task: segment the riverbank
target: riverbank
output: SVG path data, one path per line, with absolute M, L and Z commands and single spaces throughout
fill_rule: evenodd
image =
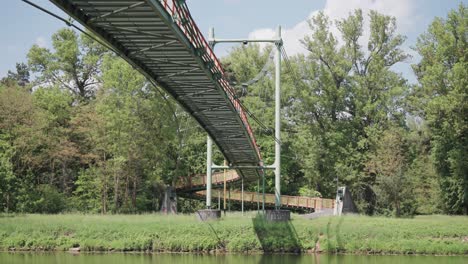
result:
M 50 250 L 67 251 L 71 248 L 78 248 L 82 251 L 118 251 L 167 252 L 314 252 L 373 254 L 417 254 L 462 255 L 468 254 L 468 217 L 458 216 L 422 216 L 411 219 L 401 219 L 359 216 L 329 217 L 307 220 L 295 214 L 289 223 L 268 223 L 259 218 L 254 218 L 255 214 L 243 217 L 238 214 L 234 214 L 217 221 L 206 223 L 196 221 L 194 215 L 167 216 L 163 215 L 111 215 L 107 216 L 95 215 L 64 214 L 66 215 L 34 215 L 0 216 L 0 251 L 45 251 Z

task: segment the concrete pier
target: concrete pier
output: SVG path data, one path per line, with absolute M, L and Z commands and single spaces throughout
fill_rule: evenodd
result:
M 198 210 L 195 214 L 198 220 L 201 221 L 217 220 L 218 219 L 221 217 L 221 210 L 213 209 L 205 209 L 201 210 Z
M 266 210 L 265 219 L 268 221 L 273 221 L 277 222 L 288 221 L 290 220 L 290 210 L 285 210 L 280 209 L 276 210 Z

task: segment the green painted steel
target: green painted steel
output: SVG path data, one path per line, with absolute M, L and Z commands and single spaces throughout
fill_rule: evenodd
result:
M 113 48 L 123 58 L 137 69 L 153 83 L 162 88 L 174 98 L 196 120 L 222 152 L 229 164 L 240 166 L 252 166 L 238 169 L 238 173 L 247 180 L 255 180 L 260 176 L 257 167 L 261 161 L 261 156 L 242 104 L 236 97 L 234 91 L 225 77 L 221 64 L 206 41 L 193 20 L 184 1 L 172 0 L 147 0 L 143 1 L 129 0 L 50 0 L 55 4 Z

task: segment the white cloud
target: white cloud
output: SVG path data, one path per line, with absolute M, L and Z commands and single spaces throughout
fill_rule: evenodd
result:
M 412 28 L 419 18 L 415 13 L 414 0 L 331 0 L 327 0 L 325 6 L 322 10 L 332 21 L 347 17 L 349 13 L 359 8 L 363 10 L 365 20 L 364 23 L 364 35 L 362 39 L 363 43 L 367 41 L 369 34 L 368 28 L 369 24 L 368 14 L 369 10 L 375 10 L 384 14 L 396 17 L 397 23 L 397 29 L 399 33 L 404 34 L 410 32 Z M 306 35 L 311 34 L 307 20 L 317 14 L 321 10 L 313 10 L 308 17 L 291 28 L 284 28 L 282 31 L 282 37 L 284 42 L 284 46 L 289 55 L 301 53 L 305 53 L 306 50 L 300 42 Z M 255 30 L 249 34 L 249 38 L 273 38 L 276 33 L 275 29 L 264 28 Z M 336 28 L 332 28 L 332 32 L 337 33 Z
M 37 37 L 35 41 L 35 44 L 39 46 L 39 47 L 46 48 L 47 46 L 47 42 L 45 38 L 41 36 L 39 37 Z

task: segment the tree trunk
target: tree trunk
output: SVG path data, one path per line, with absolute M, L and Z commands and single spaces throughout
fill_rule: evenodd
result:
M 136 177 L 133 181 L 132 199 L 132 205 L 134 210 L 136 211 L 136 201 L 137 185 L 137 180 Z
M 119 180 L 118 173 L 116 172 L 114 172 L 114 204 L 115 212 L 117 212 L 119 207 L 118 205 L 119 191 Z
M 102 214 L 106 214 L 107 212 L 107 197 L 108 187 L 107 176 L 108 175 L 104 174 L 104 178 L 103 187 L 101 198 L 102 209 L 101 210 Z M 105 174 L 108 171 L 104 171 Z
M 64 193 L 68 193 L 67 183 L 66 168 L 65 162 L 62 162 L 62 167 L 61 165 L 62 173 L 62 190 Z
M 129 189 L 129 179 L 128 172 L 126 172 L 125 185 L 124 199 L 124 203 L 123 203 L 124 205 L 128 205 Z
M 401 215 L 400 206 L 400 202 L 398 201 L 395 202 L 396 213 L 396 217 L 399 218 Z
M 6 197 L 6 213 L 8 214 L 9 212 L 10 198 L 9 192 L 7 192 Z
M 103 187 L 101 191 L 101 212 L 102 214 L 106 214 L 107 212 L 107 195 L 108 189 L 107 172 L 108 174 L 106 159 L 106 154 L 104 151 L 103 156 L 103 170 L 101 170 L 101 176 L 103 180 Z

